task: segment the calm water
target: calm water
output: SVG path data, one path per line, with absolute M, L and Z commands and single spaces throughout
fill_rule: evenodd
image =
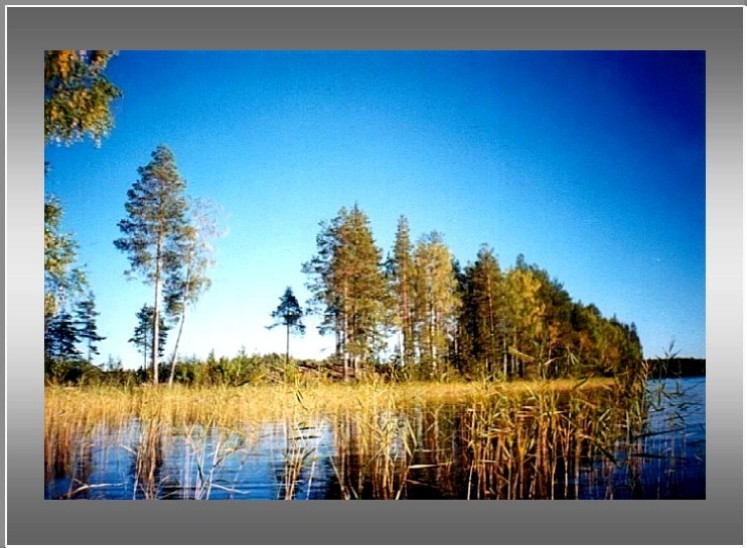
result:
M 321 416 L 311 423 L 271 424 L 235 429 L 191 427 L 150 433 L 135 421 L 117 432 L 102 426 L 96 432 L 76 440 L 71 462 L 48 475 L 44 498 L 135 499 L 342 499 L 370 498 L 451 499 L 484 498 L 656 499 L 705 498 L 705 377 L 650 382 L 651 400 L 646 428 L 621 437 L 611 452 L 579 457 L 575 464 L 557 457 L 549 479 L 543 484 L 535 477 L 531 460 L 520 470 L 521 482 L 491 469 L 497 457 L 481 457 L 464 436 L 471 411 L 457 405 L 381 413 L 374 424 L 361 422 L 354 412 L 334 420 Z M 491 490 L 491 481 L 520 487 Z

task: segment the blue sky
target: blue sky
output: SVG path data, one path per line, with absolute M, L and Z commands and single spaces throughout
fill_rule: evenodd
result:
M 291 286 L 302 302 L 309 296 L 300 266 L 314 255 L 318 223 L 355 202 L 368 214 L 378 246 L 391 250 L 398 215 L 408 216 L 413 237 L 438 229 L 461 264 L 473 261 L 482 242 L 492 245 L 503 268 L 513 265 L 519 252 L 559 280 L 575 300 L 596 304 L 603 314 L 636 324 L 647 356 L 661 355 L 673 340 L 681 355 L 705 357 L 705 56 L 703 52 L 315 52 L 121 51 L 106 71 L 125 96 L 114 104 L 115 128 L 98 149 L 89 143 L 45 147 L 45 158 L 53 164 L 44 186 L 63 201 L 65 230 L 74 232 L 98 307 L 102 362 L 110 355 L 133 367 L 142 361 L 129 342 L 140 306 L 152 300 L 152 289 L 139 280 L 126 280 L 127 257 L 114 248 L 128 190 L 158 144 L 171 147 L 190 196 L 211 199 L 223 207 L 226 235 L 216 242 L 216 266 L 209 272 L 214 284 L 189 314 L 179 354 L 202 357 L 211 351 L 232 357 L 243 345 L 249 353 L 284 351 L 283 330 L 265 330 L 286 286 Z M 312 318 L 305 336 L 291 338 L 291 353 L 298 357 L 322 357 L 332 352 L 333 340 L 318 335 Z

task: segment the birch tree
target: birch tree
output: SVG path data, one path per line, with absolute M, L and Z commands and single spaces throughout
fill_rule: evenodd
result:
M 186 320 L 188 309 L 195 306 L 200 296 L 211 287 L 211 281 L 207 274 L 207 269 L 215 265 L 212 241 L 222 233 L 217 226 L 217 206 L 209 201 L 197 200 L 191 204 L 181 238 L 175 238 L 173 242 L 177 247 L 173 250 L 177 257 L 177 263 L 170 273 L 165 284 L 165 297 L 167 314 L 178 321 L 179 325 L 170 364 L 169 385 L 173 384 L 178 349 Z
M 418 342 L 421 371 L 428 376 L 435 377 L 440 366 L 447 360 L 450 340 L 454 333 L 455 312 L 458 304 L 457 291 L 457 281 L 452 262 L 452 256 L 441 235 L 434 231 L 419 241 L 414 251 L 415 322 L 414 329 Z

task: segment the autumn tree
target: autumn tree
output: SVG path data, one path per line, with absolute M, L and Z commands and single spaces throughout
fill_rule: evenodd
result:
M 44 75 L 44 126 L 45 142 L 68 144 L 81 141 L 88 135 L 97 145 L 107 135 L 113 126 L 113 117 L 111 113 L 111 102 L 122 96 L 122 91 L 109 81 L 104 72 L 114 52 L 110 50 L 52 50 L 45 52 Z
M 530 373 L 528 369 L 539 372 L 540 368 L 541 351 L 539 345 L 544 325 L 545 304 L 540 298 L 539 292 L 541 283 L 524 261 L 523 256 L 519 256 L 515 266 L 509 270 L 506 276 L 505 285 L 507 319 L 509 326 L 509 350 L 511 363 L 509 374 L 517 373 L 522 377 Z
M 312 307 L 322 313 L 323 319 L 320 327 L 321 333 L 332 331 L 336 334 L 336 350 L 343 363 L 343 374 L 347 380 L 350 367 L 356 377 L 362 363 L 371 358 L 381 349 L 385 338 L 384 330 L 388 296 L 386 282 L 381 267 L 381 251 L 375 244 L 367 215 L 356 205 L 349 211 L 343 207 L 331 222 L 321 222 L 321 231 L 317 237 L 317 254 L 302 268 L 310 277 L 308 287 L 312 293 Z
M 282 297 L 280 297 L 280 303 L 271 315 L 277 322 L 267 328 L 271 329 L 281 325 L 286 327 L 286 357 L 285 361 L 287 366 L 289 362 L 289 340 L 291 332 L 301 335 L 305 334 L 305 326 L 302 322 L 304 312 L 293 292 L 291 287 L 287 287 Z
M 152 340 L 159 340 L 162 288 L 164 281 L 182 266 L 180 249 L 187 230 L 186 217 L 188 206 L 184 193 L 186 184 L 177 171 L 173 153 L 165 146 L 161 145 L 153 152 L 151 162 L 138 169 L 139 178 L 128 192 L 125 207 L 128 216 L 117 224 L 124 236 L 113 243 L 117 249 L 127 253 L 131 267 L 126 274 L 138 273 L 154 288 L 153 308 Z M 152 351 L 153 383 L 158 384 L 158 368 L 159 356 L 154 344 Z
M 167 315 L 178 321 L 179 325 L 170 364 L 169 385 L 173 384 L 178 349 L 189 308 L 194 306 L 201 295 L 210 288 L 211 282 L 206 270 L 214 264 L 212 241 L 220 234 L 217 224 L 216 206 L 206 201 L 194 201 L 189 209 L 181 237 L 172 239 L 175 266 L 166 278 L 164 291 Z
M 455 327 L 455 314 L 458 303 L 456 291 L 457 281 L 453 267 L 451 253 L 438 232 L 432 232 L 419 240 L 413 253 L 414 275 L 414 296 L 415 300 L 413 329 L 417 343 L 421 372 L 426 375 L 433 377 L 439 372 L 439 367 L 447 361 L 450 347 L 450 342 L 454 335 Z
M 563 371 L 567 369 L 571 362 L 570 350 L 572 337 L 571 318 L 573 304 L 570 296 L 558 280 L 550 278 L 549 274 L 536 266 L 529 267 L 535 278 L 539 282 L 538 297 L 544 307 L 544 323 L 541 335 L 538 354 L 539 374 L 543 377 L 553 377 L 560 376 Z

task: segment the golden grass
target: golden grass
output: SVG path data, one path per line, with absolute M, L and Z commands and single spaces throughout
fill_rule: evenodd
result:
M 77 388 L 45 387 L 45 418 L 47 431 L 58 424 L 75 425 L 86 430 L 100 423 L 112 425 L 134 418 L 143 419 L 156 419 L 170 425 L 200 424 L 204 426 L 232 426 L 262 422 L 284 420 L 296 413 L 312 417 L 321 414 L 336 414 L 346 409 L 374 408 L 387 409 L 430 405 L 484 402 L 499 397 L 515 398 L 538 393 L 550 393 L 591 392 L 611 389 L 614 383 L 608 379 L 590 379 L 579 386 L 579 380 L 562 379 L 549 381 L 526 381 L 483 383 L 456 382 L 364 383 L 359 384 L 271 385 L 202 388 L 141 386 L 127 390 L 109 387 L 85 387 Z
M 280 423 L 286 432 L 282 497 L 293 498 L 305 467 L 314 473 L 314 446 L 302 436 L 304 427 L 327 419 L 333 426 L 336 456 L 331 463 L 344 498 L 399 498 L 406 495 L 414 473 L 425 474 L 456 498 L 551 498 L 572 496 L 566 485 L 577 484 L 581 458 L 612 450 L 623 422 L 629 424 L 630 408 L 622 401 L 620 385 L 612 380 L 599 378 L 582 381 L 572 379 L 499 382 L 318 383 L 199 388 L 142 386 L 126 390 L 109 387 L 45 388 L 45 458 L 47 477 L 60 470 L 74 478 L 78 442 L 103 427 L 111 432 L 126 431 L 133 424 L 140 425 L 140 438 L 133 449 L 140 492 L 146 499 L 159 496 L 157 471 L 163 450 L 158 442 L 171 433 L 190 432 L 191 452 L 197 455 L 204 446 L 206 432 L 213 428 L 239 433 L 244 443 L 266 422 Z M 209 497 L 212 473 L 225 455 L 215 450 L 212 463 L 194 479 L 195 497 L 202 492 Z M 560 467 L 566 478 L 563 494 L 554 490 Z M 459 474 L 468 474 L 466 494 L 454 481 Z M 202 437 L 193 438 L 191 431 L 198 426 Z M 420 461 L 425 453 L 432 456 L 429 462 Z

